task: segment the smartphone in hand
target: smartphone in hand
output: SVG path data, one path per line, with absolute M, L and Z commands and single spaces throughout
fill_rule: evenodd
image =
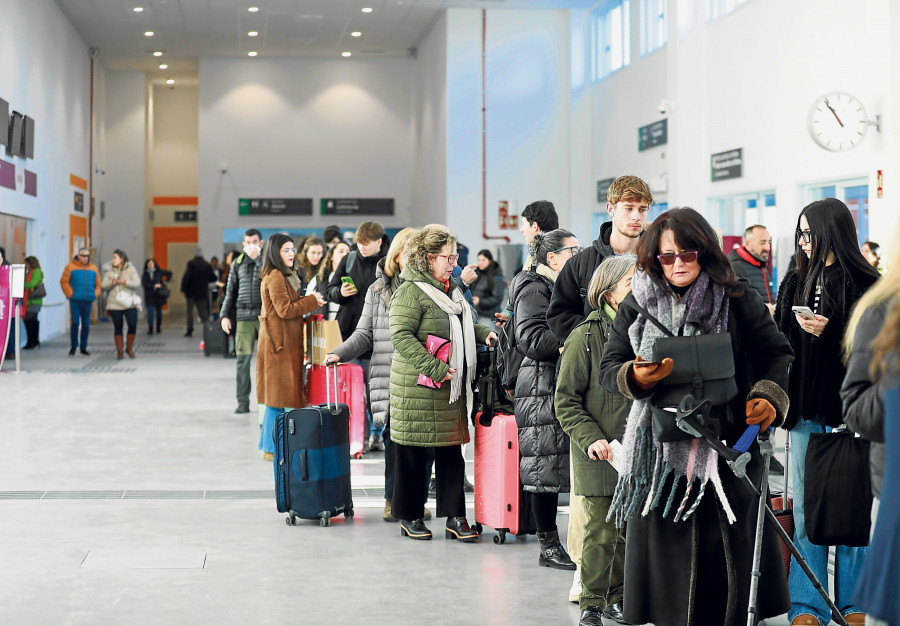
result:
M 657 366 L 661 365 L 661 362 L 653 361 L 645 361 L 636 361 L 633 363 L 633 367 L 638 368 L 642 367 Z
M 806 306 L 792 306 L 792 311 L 805 319 L 810 320 L 816 320 L 815 315 L 811 309 Z
M 341 282 L 349 285 L 356 289 L 356 287 L 352 277 L 348 276 L 342 276 L 341 278 Z

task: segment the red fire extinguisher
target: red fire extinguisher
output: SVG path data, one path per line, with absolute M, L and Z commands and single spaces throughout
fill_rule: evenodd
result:
M 499 201 L 498 211 L 499 227 L 501 229 L 507 229 L 508 209 L 508 201 Z

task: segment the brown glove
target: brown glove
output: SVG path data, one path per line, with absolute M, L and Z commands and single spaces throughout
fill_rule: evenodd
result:
M 756 398 L 746 402 L 746 423 L 749 425 L 759 424 L 760 431 L 765 431 L 773 423 L 776 418 L 776 411 L 772 404 L 767 400 L 762 398 Z
M 636 356 L 632 369 L 635 382 L 642 390 L 647 391 L 655 386 L 657 382 L 668 376 L 672 371 L 674 363 L 671 358 L 666 358 L 659 363 L 651 364 L 640 366 L 639 363 L 645 363 L 640 356 Z

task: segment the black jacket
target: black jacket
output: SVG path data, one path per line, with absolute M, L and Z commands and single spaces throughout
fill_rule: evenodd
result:
M 863 313 L 855 332 L 853 342 L 853 349 L 847 364 L 847 370 L 840 393 L 843 403 L 844 419 L 850 429 L 872 442 L 870 449 L 870 468 L 872 479 L 872 490 L 875 497 L 880 497 L 884 473 L 885 455 L 885 435 L 884 430 L 885 412 L 883 400 L 883 393 L 897 384 L 897 376 L 886 376 L 873 383 L 869 374 L 869 367 L 873 357 L 872 343 L 882 328 L 891 301 L 886 301 L 870 308 Z
M 651 622 L 657 626 L 682 626 L 686 624 L 745 624 L 753 562 L 758 501 L 720 458 L 718 468 L 723 490 L 738 521 L 729 525 L 710 485 L 696 512 L 687 521 L 675 522 L 654 510 L 648 516 L 637 515 L 628 521 L 625 569 L 625 618 L 636 625 Z M 745 400 L 759 396 L 770 401 L 776 409 L 778 423 L 786 413 L 788 366 L 793 358 L 789 344 L 778 331 L 757 293 L 747 286 L 744 295 L 729 298 L 728 327 L 734 356 L 738 393 L 731 405 L 735 423 L 723 426 L 723 436 L 731 447 L 745 429 Z M 621 303 L 600 364 L 601 383 L 608 391 L 621 394 L 620 383 L 633 384 L 628 363 L 635 358 L 627 332 L 637 316 L 632 294 Z M 764 533 L 757 617 L 763 619 L 785 613 L 791 605 L 778 535 L 768 530 Z M 755 441 L 750 448 L 751 459 L 746 474 L 756 486 L 763 478 L 760 450 Z M 659 489 L 668 495 L 673 478 L 671 474 Z M 679 494 L 685 490 L 684 477 L 676 477 L 681 482 Z M 726 605 L 733 607 L 729 616 Z
M 487 272 L 478 271 L 477 278 L 469 287 L 472 296 L 480 298 L 476 309 L 479 315 L 491 317 L 500 307 L 505 289 L 505 284 L 503 276 L 495 265 L 492 278 Z
M 587 291 L 592 274 L 605 258 L 615 255 L 610 243 L 613 223 L 607 222 L 601 226 L 598 238 L 588 247 L 567 262 L 557 279 L 546 315 L 550 328 L 558 340 L 562 344 L 574 328 L 584 320 L 592 310 L 587 301 Z
M 861 274 L 845 279 L 839 265 L 835 263 L 825 269 L 823 291 L 834 297 L 828 298 L 822 297 L 819 313 L 830 320 L 819 338 L 802 330 L 796 320 L 792 308 L 799 285 L 799 279 L 796 271 L 790 272 L 780 285 L 774 319 L 779 329 L 787 338 L 796 356 L 790 375 L 789 393 L 791 404 L 784 428 L 791 430 L 797 424 L 799 417 L 832 427 L 837 427 L 843 423 L 842 405 L 840 391 L 846 372 L 841 353 L 841 343 L 852 307 L 866 290 L 874 283 L 877 277 Z M 830 303 L 840 300 L 841 290 L 844 294 L 845 309 L 839 310 Z M 813 309 L 814 302 L 802 303 Z
M 254 260 L 245 254 L 241 254 L 233 261 L 228 275 L 225 294 L 219 311 L 220 318 L 229 317 L 235 317 L 237 321 L 257 321 L 261 311 L 261 283 L 259 276 L 262 264 L 262 253 Z
M 172 273 L 166 270 L 157 268 L 151 272 L 148 268 L 144 270 L 141 281 L 144 293 L 144 300 L 147 305 L 157 307 L 165 304 L 166 299 L 159 296 L 155 286 L 157 284 L 170 282 L 172 278 Z
M 362 312 L 366 293 L 369 287 L 376 279 L 375 269 L 379 260 L 384 256 L 380 252 L 368 257 L 364 256 L 357 251 L 352 251 L 341 260 L 328 285 L 326 297 L 330 302 L 335 302 L 341 306 L 336 316 L 344 342 L 353 334 Z M 342 277 L 347 275 L 351 277 L 357 289 L 357 293 L 349 297 L 341 296 Z M 347 260 L 354 258 L 350 272 L 346 270 Z M 371 350 L 360 358 L 371 358 Z
M 524 271 L 519 274 L 516 293 L 511 294 L 514 305 L 516 344 L 525 356 L 518 374 L 515 389 L 515 415 L 517 423 L 520 452 L 520 479 L 525 490 L 540 493 L 561 493 L 569 491 L 569 439 L 555 415 L 555 393 L 560 343 L 549 329 L 546 319 L 546 312 L 554 285 L 549 279 L 534 272 Z
M 737 278 L 746 278 L 752 287 L 759 293 L 764 303 L 774 305 L 776 301 L 776 292 L 770 268 L 767 263 L 756 258 L 743 246 L 733 249 L 727 257 Z
M 187 263 L 186 269 L 182 278 L 180 290 L 188 298 L 194 300 L 208 300 L 209 284 L 216 281 L 216 275 L 211 266 L 207 261 L 200 257 L 195 257 Z

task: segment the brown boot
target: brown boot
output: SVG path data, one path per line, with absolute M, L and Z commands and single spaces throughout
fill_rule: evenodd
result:
M 132 349 L 135 338 L 135 334 L 127 334 L 127 340 L 126 347 L 125 351 L 130 358 L 135 358 L 135 355 Z
M 117 355 L 117 359 L 123 359 L 123 337 L 120 335 L 115 335 L 114 338 L 116 347 Z

